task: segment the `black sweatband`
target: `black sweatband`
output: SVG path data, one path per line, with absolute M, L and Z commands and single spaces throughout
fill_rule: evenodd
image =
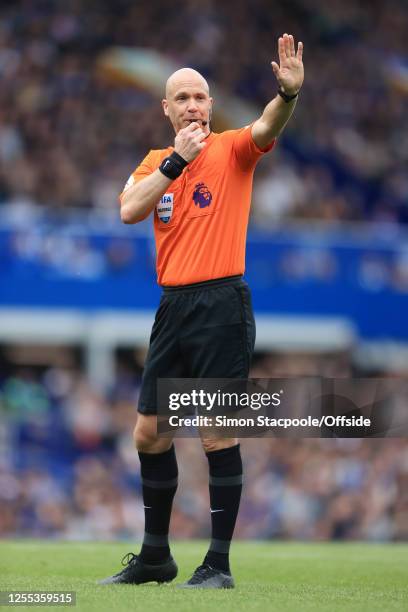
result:
M 292 95 L 286 94 L 280 87 L 278 90 L 278 95 L 280 95 L 285 102 L 288 103 L 293 100 L 298 96 L 299 92 L 296 93 Z
M 182 174 L 183 170 L 189 163 L 177 153 L 173 152 L 170 156 L 164 158 L 159 168 L 162 174 L 168 178 L 174 180 Z

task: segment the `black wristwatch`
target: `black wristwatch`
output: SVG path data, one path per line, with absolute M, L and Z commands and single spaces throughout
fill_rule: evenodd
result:
M 280 88 L 278 88 L 278 93 L 286 103 L 288 103 L 293 100 L 298 96 L 299 92 L 299 91 L 296 93 L 291 95 L 287 94 Z

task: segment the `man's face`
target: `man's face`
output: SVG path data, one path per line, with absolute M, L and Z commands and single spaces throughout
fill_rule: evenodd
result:
M 193 122 L 198 122 L 201 126 L 205 133 L 209 133 L 209 123 L 211 115 L 212 99 L 209 95 L 205 83 L 198 78 L 192 77 L 178 80 L 170 84 L 167 93 L 167 97 L 162 102 L 164 113 L 170 120 L 176 133 Z

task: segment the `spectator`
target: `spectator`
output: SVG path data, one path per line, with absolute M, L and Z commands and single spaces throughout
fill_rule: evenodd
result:
M 97 3 L 80 0 L 62 3 L 50 0 L 38 4 L 16 0 L 0 8 L 0 73 L 2 81 L 0 96 L 0 202 L 29 201 L 32 206 L 43 205 L 53 211 L 76 207 L 116 208 L 116 195 L 144 151 L 172 138 L 160 109 L 148 92 L 112 81 L 97 71 L 98 57 L 112 46 L 147 47 L 162 51 L 164 39 L 166 54 L 180 66 L 192 64 L 231 95 L 257 100 L 261 107 L 270 96 L 275 83 L 270 66 L 273 50 L 271 43 L 284 28 L 307 41 L 308 78 L 302 93 L 303 101 L 296 110 L 296 117 L 279 149 L 292 152 L 260 177 L 254 222 L 314 217 L 326 220 L 370 220 L 407 223 L 406 178 L 408 127 L 404 83 L 408 18 L 404 0 L 375 1 L 356 4 L 350 0 L 333 0 L 329 7 L 321 0 L 301 1 L 294 4 L 274 6 L 273 13 L 267 0 L 217 2 L 208 0 L 198 6 L 196 0 L 178 0 L 171 10 L 163 0 L 143 6 L 123 0 L 105 0 L 102 10 Z M 316 172 L 327 175 L 322 182 L 318 176 L 310 193 L 309 176 Z M 349 198 L 350 191 L 358 198 L 358 208 Z

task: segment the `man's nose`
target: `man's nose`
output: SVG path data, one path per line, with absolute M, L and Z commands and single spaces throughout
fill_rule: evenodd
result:
M 190 99 L 188 102 L 188 111 L 193 112 L 197 110 L 197 104 L 195 100 L 194 99 Z

